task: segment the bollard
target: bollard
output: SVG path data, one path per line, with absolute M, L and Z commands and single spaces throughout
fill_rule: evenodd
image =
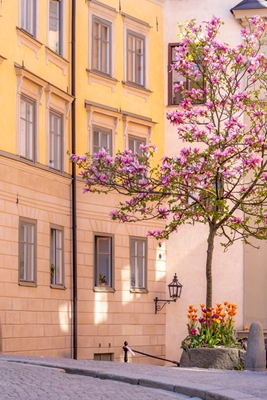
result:
M 123 348 L 124 352 L 124 362 L 126 362 L 127 364 L 128 360 L 128 350 L 127 345 L 128 347 L 128 342 L 126 341 L 125 340 Z
M 247 345 L 247 349 L 245 363 L 245 369 L 253 371 L 266 371 L 265 354 L 264 338 L 262 325 L 258 322 L 253 322 L 250 327 Z

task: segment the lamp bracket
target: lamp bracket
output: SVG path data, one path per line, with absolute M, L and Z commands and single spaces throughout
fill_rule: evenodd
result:
M 175 298 L 176 299 L 171 299 L 167 300 L 159 299 L 157 296 L 154 300 L 155 304 L 155 313 L 156 315 L 157 311 L 161 311 L 164 307 L 166 304 L 170 304 L 170 302 L 176 302 L 177 299 Z M 157 303 L 159 302 L 163 302 L 165 303 L 161 306 Z

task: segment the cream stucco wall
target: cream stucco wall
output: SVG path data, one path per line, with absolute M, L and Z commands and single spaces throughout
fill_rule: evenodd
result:
M 167 307 L 166 342 L 166 350 L 167 358 L 179 360 L 181 352 L 180 345 L 187 333 L 186 325 L 187 321 L 187 308 L 189 304 L 193 304 L 200 310 L 199 303 L 205 303 L 206 295 L 206 275 L 205 268 L 207 244 L 208 227 L 198 224 L 193 226 L 189 225 L 182 226 L 177 234 L 173 235 L 167 243 L 167 280 L 171 280 L 171 278 L 176 271 L 180 282 L 184 285 L 181 298 L 176 303 Z M 168 43 L 177 43 L 177 22 L 181 23 L 194 17 L 198 23 L 209 20 L 213 15 L 221 17 L 225 24 L 222 28 L 219 39 L 232 45 L 240 43 L 240 30 L 241 26 L 235 19 L 230 11 L 238 2 L 231 0 L 216 2 L 212 0 L 166 0 L 164 4 L 164 48 L 165 70 L 168 70 L 167 62 L 168 58 Z M 236 329 L 242 329 L 244 322 L 243 308 L 244 304 L 243 296 L 244 278 L 244 263 L 243 246 L 241 242 L 236 243 L 224 253 L 218 238 L 215 245 L 213 263 L 213 305 L 217 302 L 221 303 L 225 301 L 236 303 L 238 307 L 238 312 L 236 318 Z M 165 124 L 166 134 L 166 154 L 175 156 L 185 144 L 178 141 L 176 130 L 167 120 Z M 167 74 L 165 74 L 165 105 L 167 105 L 167 89 L 168 85 Z M 167 112 L 177 108 L 177 106 L 166 106 Z

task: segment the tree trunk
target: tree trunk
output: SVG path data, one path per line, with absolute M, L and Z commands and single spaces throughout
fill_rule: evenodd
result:
M 206 282 L 207 286 L 206 297 L 206 308 L 212 307 L 212 260 L 214 247 L 214 243 L 215 235 L 216 231 L 212 225 L 210 223 L 209 228 L 209 234 L 207 242 L 208 242 L 207 254 L 206 263 Z

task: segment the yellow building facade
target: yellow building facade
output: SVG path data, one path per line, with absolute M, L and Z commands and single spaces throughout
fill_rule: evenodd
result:
M 3 353 L 122 361 L 123 357 L 122 347 L 125 340 L 135 349 L 160 357 L 165 356 L 165 313 L 155 314 L 154 297 L 166 297 L 166 256 L 165 243 L 159 243 L 145 235 L 151 227 L 148 222 L 129 225 L 110 221 L 109 213 L 121 199 L 115 195 L 82 194 L 83 183 L 69 162 L 67 151 L 76 153 L 95 152 L 104 147 L 112 154 L 126 147 L 138 152 L 140 144 L 155 143 L 158 148 L 155 163 L 162 157 L 165 145 L 164 124 L 163 1 L 155 0 L 86 0 L 18 0 L 1 3 L 0 86 L 1 121 L 0 172 L 0 239 L 0 310 L 2 334 L 1 343 Z M 137 356 L 132 362 L 154 362 Z M 153 229 L 160 226 L 158 222 L 153 222 Z

